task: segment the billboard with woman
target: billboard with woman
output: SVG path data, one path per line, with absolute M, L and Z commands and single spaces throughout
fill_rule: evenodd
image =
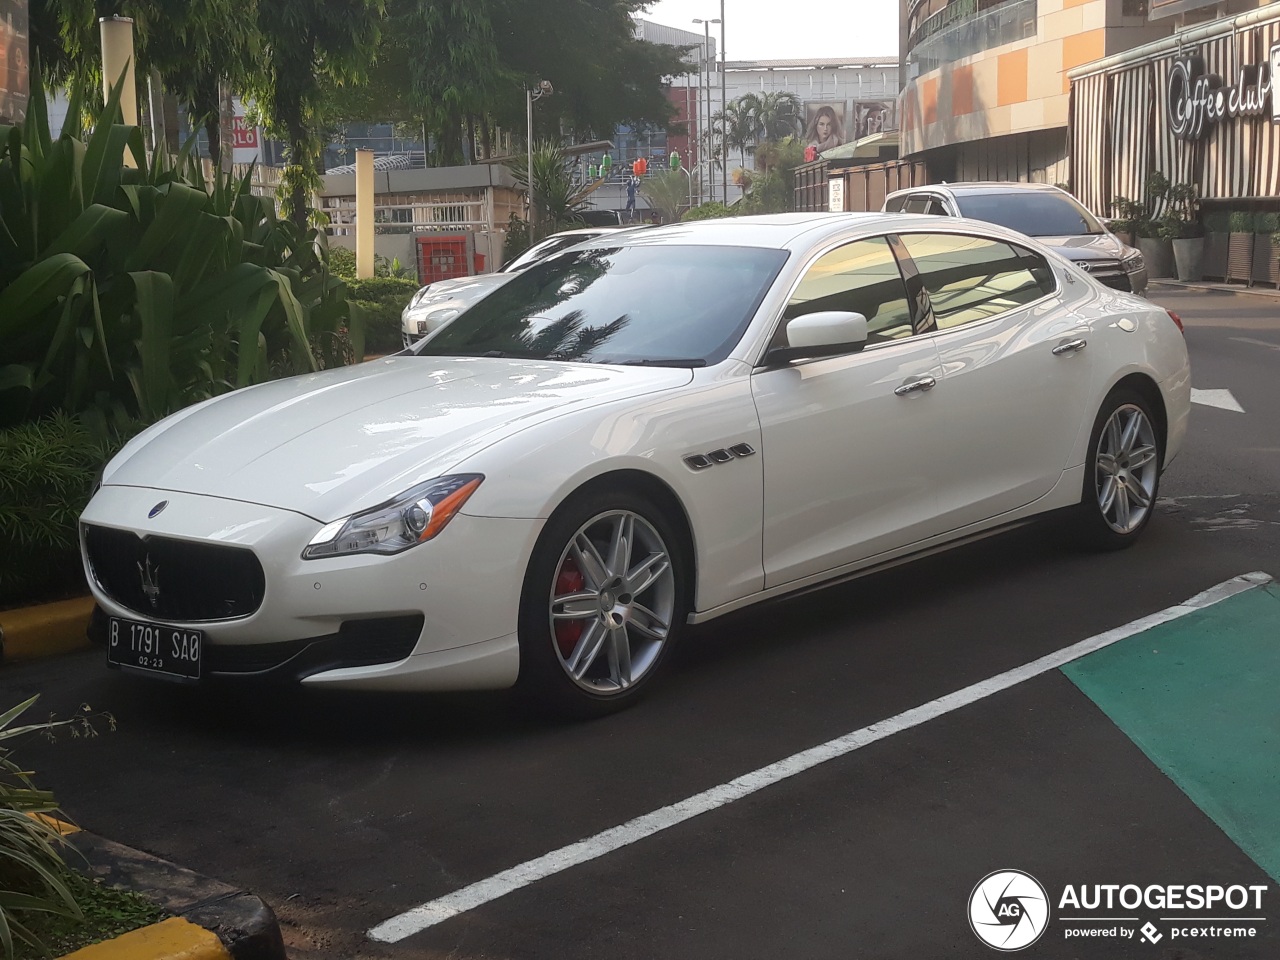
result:
M 814 147 L 818 153 L 831 149 L 846 142 L 845 112 L 846 106 L 844 101 L 806 102 L 806 122 L 803 142 L 806 147 Z

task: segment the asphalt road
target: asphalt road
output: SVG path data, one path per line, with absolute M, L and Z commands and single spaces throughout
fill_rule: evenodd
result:
M 0 703 L 41 692 L 40 710 L 66 715 L 83 702 L 116 716 L 119 729 L 96 738 L 25 742 L 19 756 L 85 828 L 251 890 L 277 909 L 293 958 L 521 958 L 990 957 L 969 927 L 967 906 L 974 884 L 996 868 L 1026 869 L 1054 894 L 1066 884 L 1234 884 L 1266 886 L 1263 917 L 1252 939 L 1147 943 L 1068 939 L 1057 922 L 1025 957 L 1272 957 L 1280 955 L 1280 891 L 1273 880 L 1068 678 L 1055 669 L 455 916 L 394 944 L 374 943 L 365 931 L 392 916 L 778 761 L 1170 606 L 1230 577 L 1257 570 L 1280 573 L 1280 298 L 1158 287 L 1153 298 L 1184 316 L 1198 390 L 1229 390 L 1245 412 L 1196 405 L 1189 444 L 1164 477 L 1161 508 L 1138 547 L 1110 556 L 1080 553 L 1052 525 L 1031 527 L 866 579 L 715 621 L 691 633 L 669 681 L 638 709 L 592 724 L 566 725 L 528 719 L 501 696 L 395 697 L 172 687 L 107 672 L 97 651 L 0 671 Z

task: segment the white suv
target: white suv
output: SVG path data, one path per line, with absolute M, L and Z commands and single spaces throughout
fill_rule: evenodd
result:
M 997 224 L 1033 237 L 1071 261 L 1106 286 L 1145 296 L 1148 283 L 1147 269 L 1141 253 L 1112 234 L 1073 196 L 1060 188 L 1046 184 L 1007 182 L 973 182 L 922 186 L 890 193 L 883 207 L 884 211 L 956 216 Z

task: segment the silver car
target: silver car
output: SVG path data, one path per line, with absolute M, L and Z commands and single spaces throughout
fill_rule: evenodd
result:
M 1141 253 L 1122 242 L 1069 193 L 1055 186 L 1035 183 L 1001 182 L 976 182 L 921 186 L 889 194 L 883 207 L 884 211 L 956 216 L 998 224 L 1036 239 L 1071 261 L 1106 286 L 1145 296 L 1148 284 L 1147 268 Z

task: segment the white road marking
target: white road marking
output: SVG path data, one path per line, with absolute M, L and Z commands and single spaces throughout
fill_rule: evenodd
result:
M 1241 413 L 1245 412 L 1229 389 L 1201 389 L 1191 388 L 1191 402 Z
M 1232 337 L 1231 340 L 1244 343 L 1265 347 L 1274 350 L 1280 351 L 1280 344 L 1270 342 L 1246 337 Z
M 1266 572 L 1253 572 L 1230 579 L 1171 607 L 1087 639 L 1016 668 L 743 775 L 735 779 L 519 865 L 390 918 L 367 931 L 370 940 L 393 943 L 543 879 L 599 857 L 756 792 L 833 759 L 956 710 L 1052 670 L 1123 639 L 1197 611 L 1273 580 Z

